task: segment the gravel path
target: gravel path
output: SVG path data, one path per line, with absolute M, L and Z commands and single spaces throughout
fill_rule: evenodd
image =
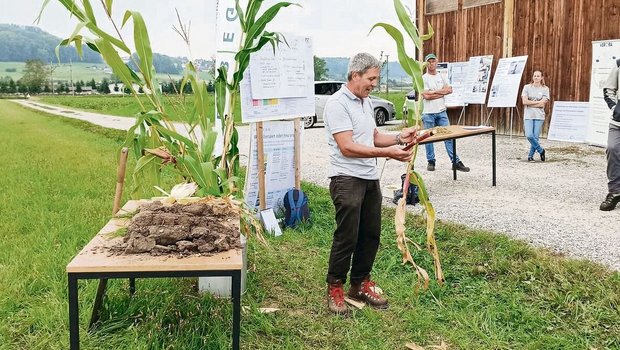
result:
M 464 163 L 472 169 L 470 173 L 458 173 L 458 181 L 452 180 L 451 166 L 443 144 L 436 144 L 437 167 L 435 172 L 427 172 L 423 147 L 419 151 L 415 166 L 422 173 L 439 220 L 456 222 L 474 228 L 503 233 L 511 237 L 573 257 L 588 259 L 620 271 L 620 208 L 610 212 L 602 212 L 597 208 L 607 193 L 606 164 L 604 149 L 582 144 L 542 140 L 542 146 L 546 149 L 547 161 L 530 163 L 526 160 L 529 144 L 524 137 L 497 135 L 497 187 L 491 186 L 491 135 L 482 135 L 457 140 L 457 153 Z M 327 171 L 328 152 L 324 127 L 320 124 L 316 127 L 304 131 L 302 162 L 302 180 L 328 187 Z M 133 118 L 113 117 L 50 106 L 33 106 L 30 101 L 19 101 L 24 105 L 50 113 L 84 120 L 107 127 L 126 129 Z M 390 197 L 394 188 L 400 185 L 400 176 L 405 170 L 404 164 L 391 160 L 386 163 L 382 174 L 383 196 Z M 248 127 L 239 127 L 241 153 L 248 153 Z M 420 206 L 410 207 L 413 212 L 420 212 Z M 387 197 L 384 205 L 393 206 Z M 383 167 L 385 160 L 379 160 L 379 165 Z

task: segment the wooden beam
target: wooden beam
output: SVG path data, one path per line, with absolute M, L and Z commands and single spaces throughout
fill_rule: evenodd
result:
M 503 40 L 502 53 L 503 57 L 512 57 L 513 38 L 514 30 L 514 10 L 515 0 L 504 0 L 504 10 L 503 33 Z
M 422 35 L 426 32 L 425 29 L 425 0 L 417 0 L 417 25 L 419 32 L 420 35 Z M 417 53 L 418 59 L 419 61 L 423 61 L 423 54 L 424 54 L 423 50 L 418 50 L 418 55 Z

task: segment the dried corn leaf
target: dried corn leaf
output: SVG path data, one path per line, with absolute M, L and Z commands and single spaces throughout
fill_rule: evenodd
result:
M 408 348 L 406 349 L 415 350 L 425 350 L 424 347 L 422 347 L 414 343 L 407 343 L 404 345 Z

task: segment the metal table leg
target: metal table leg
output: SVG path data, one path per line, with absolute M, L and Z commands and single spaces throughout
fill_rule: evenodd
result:
M 496 186 L 496 134 L 495 130 L 493 131 L 492 132 L 492 186 Z
M 79 350 L 79 320 L 78 297 L 78 278 L 69 272 L 68 277 L 69 315 L 70 346 L 70 350 Z
M 135 292 L 135 278 L 129 278 L 129 290 L 130 296 L 134 296 Z
M 233 300 L 233 314 L 232 337 L 232 350 L 238 350 L 240 345 L 240 313 L 241 307 L 240 303 L 241 297 L 241 270 L 233 271 L 231 280 L 232 280 L 231 292 Z
M 456 160 L 457 156 L 456 151 L 456 139 L 452 139 L 453 143 L 452 144 L 453 155 L 452 164 L 453 176 L 453 180 L 457 180 Z

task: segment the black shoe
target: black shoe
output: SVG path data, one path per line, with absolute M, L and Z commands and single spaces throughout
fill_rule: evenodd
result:
M 430 171 L 434 171 L 435 169 L 435 161 L 428 161 L 427 170 Z
M 606 197 L 606 199 L 601 203 L 600 208 L 601 211 L 610 211 L 614 209 L 620 201 L 620 193 L 609 193 Z
M 470 168 L 465 166 L 462 161 L 460 161 L 455 165 L 453 165 L 453 170 L 455 169 L 459 171 L 465 172 L 469 172 L 470 170 Z
M 534 158 L 532 157 L 528 157 L 527 160 L 529 162 L 534 162 Z
M 543 148 L 543 150 L 540 154 L 541 161 L 543 161 L 543 163 L 546 159 L 545 151 Z

